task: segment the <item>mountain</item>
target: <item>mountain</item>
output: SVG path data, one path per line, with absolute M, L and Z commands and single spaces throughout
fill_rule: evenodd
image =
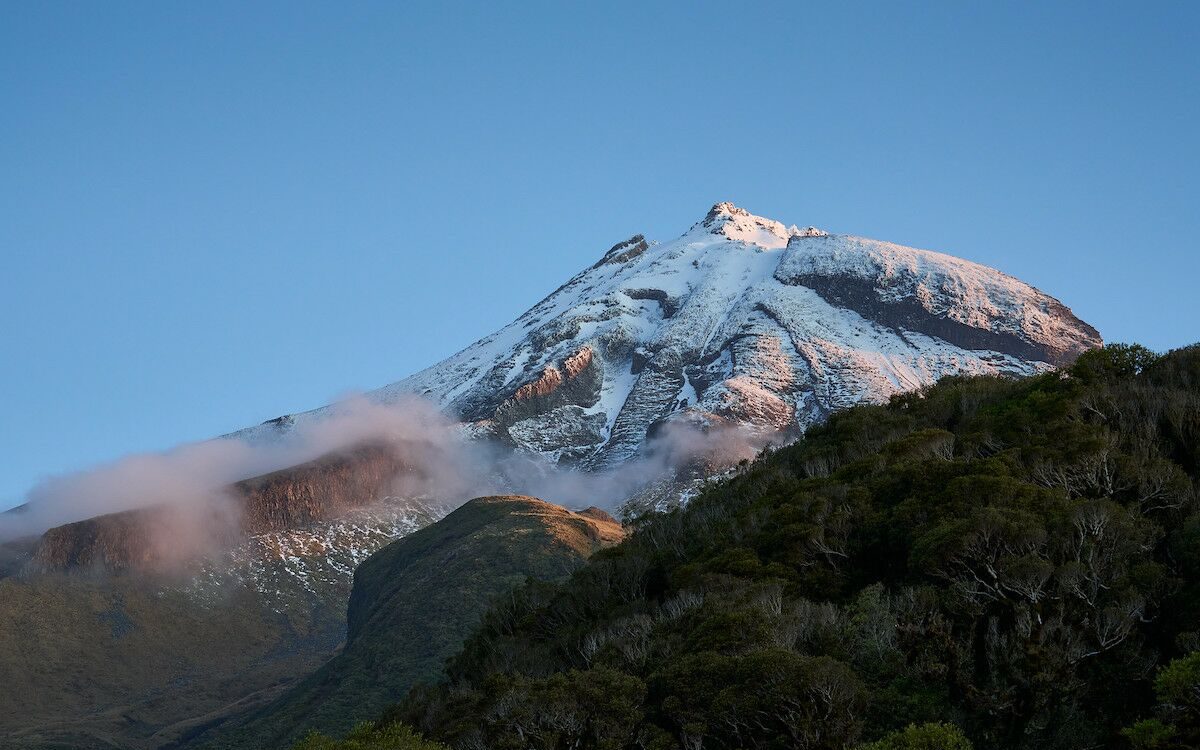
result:
M 792 440 L 840 409 L 926 386 L 946 375 L 1029 375 L 1060 367 L 1101 343 L 1099 335 L 1055 299 L 998 271 L 937 253 L 781 224 L 721 202 L 677 240 L 656 244 L 639 235 L 623 241 L 509 325 L 426 370 L 366 395 L 368 404 L 399 404 L 416 394 L 459 422 L 466 435 L 605 478 L 649 455 L 671 455 L 672 442 L 730 434 L 760 442 Z M 200 509 L 170 503 L 79 520 L 28 538 L 0 542 L 0 744 L 15 747 L 163 747 L 199 741 L 270 702 L 331 656 L 346 638 L 346 606 L 354 567 L 389 542 L 433 522 L 447 511 L 440 501 L 393 488 L 393 479 L 425 471 L 421 455 L 353 442 L 323 458 L 225 487 L 226 505 Z M 281 438 L 341 434 L 336 407 L 281 417 L 225 437 L 274 448 Z M 336 687 L 374 636 L 352 634 L 353 649 L 292 696 L 289 712 L 326 701 L 381 698 Z M 674 458 L 658 473 L 618 472 L 639 479 L 638 509 L 680 503 Z M 526 538 L 549 544 L 558 536 L 514 526 L 478 552 L 481 561 Z M 437 661 L 403 663 L 378 684 L 390 697 Z M 440 602 L 433 590 L 452 587 L 453 557 L 420 589 L 404 589 L 421 604 Z M 479 591 L 490 592 L 525 562 L 488 572 Z M 701 477 L 724 467 L 688 459 Z M 14 514 L 33 519 L 38 508 L 28 507 Z M 400 612 L 398 599 L 381 611 Z
M 468 425 L 471 434 L 590 470 L 618 465 L 637 455 L 662 425 L 678 420 L 703 427 L 734 423 L 794 435 L 841 408 L 925 386 L 949 374 L 1031 374 L 1071 362 L 1079 353 L 1101 345 L 1100 335 L 1057 300 L 1004 273 L 943 254 L 819 230 L 790 227 L 722 202 L 679 238 L 654 244 L 638 234 L 620 243 L 513 322 L 436 365 L 367 395 L 373 401 L 390 404 L 412 393 L 423 396 Z M 328 414 L 327 408 L 279 418 L 233 435 L 248 440 L 266 440 Z
M 956 377 L 883 406 L 858 406 L 838 413 L 790 446 L 765 454 L 729 480 L 711 485 L 685 508 L 645 519 L 620 545 L 592 558 L 560 586 L 530 585 L 499 603 L 449 664 L 443 684 L 413 693 L 377 725 L 380 732 L 395 718 L 452 748 L 794 748 L 802 750 L 970 750 L 1191 749 L 1200 747 L 1200 345 L 1159 356 L 1137 346 L 1114 346 L 1082 355 L 1069 369 L 1024 378 Z M 361 733 L 353 747 L 384 747 Z
M 357 568 L 348 610 L 348 637 L 343 651 L 275 702 L 236 721 L 234 727 L 213 733 L 210 748 L 286 747 L 309 728 L 342 734 L 359 721 L 370 719 L 403 696 L 418 681 L 438 680 L 445 660 L 456 652 L 493 600 L 529 579 L 556 580 L 565 577 L 593 552 L 619 542 L 625 534 L 620 524 L 602 511 L 591 509 L 577 513 L 530 497 L 506 496 L 473 499 L 440 520 L 380 550 Z

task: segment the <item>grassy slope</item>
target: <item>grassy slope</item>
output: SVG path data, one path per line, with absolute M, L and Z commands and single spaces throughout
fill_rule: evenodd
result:
M 349 609 L 349 636 L 345 650 L 273 704 L 248 717 L 241 727 L 219 735 L 211 744 L 220 748 L 282 747 L 311 728 L 342 734 L 359 721 L 376 717 L 384 707 L 400 699 L 417 681 L 437 679 L 446 659 L 457 651 L 490 602 L 528 579 L 551 580 L 568 576 L 591 552 L 620 540 L 621 530 L 616 523 L 574 513 L 531 497 L 490 497 L 470 501 L 439 522 L 385 547 L 358 567 Z
M 352 585 L 346 573 L 358 555 L 394 539 L 396 518 L 422 524 L 431 522 L 437 512 L 418 501 L 399 500 L 346 511 L 379 494 L 399 460 L 389 452 L 370 445 L 238 483 L 247 503 L 247 521 L 257 530 L 285 527 L 276 533 L 262 534 L 206 560 L 188 561 L 170 572 L 158 570 L 141 534 L 123 528 L 149 510 L 120 513 L 56 528 L 45 535 L 0 544 L 0 748 L 119 748 L 133 750 L 169 747 L 272 699 L 325 661 L 345 642 L 345 607 Z M 72 567 L 79 551 L 92 563 L 151 562 L 150 569 L 104 573 Z M 96 527 L 115 523 L 115 533 L 97 540 Z M 334 515 L 336 522 L 311 521 Z
M 45 575 L 32 578 L 0 579 L 0 746 L 7 748 L 158 748 L 189 728 L 184 717 L 224 714 L 232 694 L 250 703 L 274 695 L 296 675 L 315 667 L 338 645 L 341 635 L 340 618 L 322 616 L 320 607 L 290 612 L 286 617 L 264 609 L 254 593 L 244 590 L 210 608 L 181 592 L 162 589 L 135 578 L 88 578 L 80 576 Z

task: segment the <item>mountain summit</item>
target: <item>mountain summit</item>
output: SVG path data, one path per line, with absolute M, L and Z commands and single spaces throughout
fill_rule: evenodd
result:
M 423 396 L 468 425 L 471 433 L 590 470 L 619 464 L 638 454 L 656 427 L 676 418 L 705 426 L 735 424 L 796 434 L 836 409 L 862 402 L 882 402 L 894 393 L 919 388 L 949 374 L 1028 374 L 1068 363 L 1081 352 L 1102 345 L 1099 334 L 1053 297 L 996 270 L 947 255 L 864 238 L 784 225 L 723 201 L 675 241 L 654 244 L 638 234 L 618 244 L 515 321 L 430 368 L 367 395 L 372 400 L 388 404 L 410 393 Z M 278 419 L 233 435 L 262 440 L 326 412 L 320 409 Z
M 776 249 L 786 246 L 791 236 L 800 232 L 795 227 L 787 228 L 780 222 L 753 215 L 747 211 L 728 202 L 722 202 L 713 206 L 702 221 L 693 226 L 692 231 L 705 230 L 714 235 L 731 241 L 759 246 L 764 249 Z

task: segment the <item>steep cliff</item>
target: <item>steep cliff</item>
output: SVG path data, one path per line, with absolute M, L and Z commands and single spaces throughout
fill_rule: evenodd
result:
M 164 562 L 175 562 L 194 554 L 232 546 L 249 535 L 300 528 L 331 520 L 386 497 L 399 475 L 418 472 L 395 446 L 371 444 L 328 455 L 308 463 L 235 483 L 209 505 L 196 507 L 169 504 L 94 517 L 45 531 L 33 554 L 32 567 L 43 572 L 98 568 L 114 570 L 152 566 Z

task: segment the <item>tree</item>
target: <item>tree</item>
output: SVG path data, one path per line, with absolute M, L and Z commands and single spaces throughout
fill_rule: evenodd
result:
M 1155 694 L 1159 703 L 1156 709 L 1156 717 L 1140 721 L 1122 731 L 1135 748 L 1173 750 L 1200 747 L 1200 651 L 1194 651 L 1184 657 L 1173 660 L 1160 671 L 1155 681 Z
M 369 723 L 361 723 L 346 738 L 338 740 L 314 731 L 294 746 L 294 750 L 449 750 L 446 746 L 439 743 L 426 740 L 407 726 L 399 723 L 380 725 Z
M 919 725 L 910 725 L 904 729 L 889 734 L 878 741 L 859 746 L 858 750 L 972 750 L 972 745 L 957 726 L 947 723 L 926 723 Z

